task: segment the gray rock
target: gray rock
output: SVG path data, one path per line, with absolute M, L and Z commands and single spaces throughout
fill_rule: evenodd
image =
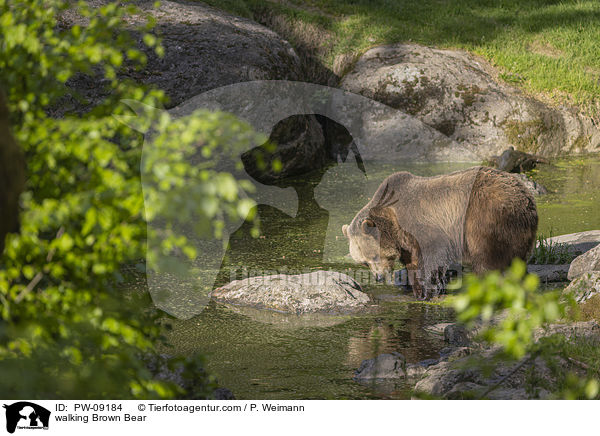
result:
M 499 156 L 492 159 L 496 162 L 497 169 L 511 173 L 522 173 L 534 169 L 537 165 L 537 163 L 549 163 L 545 158 L 520 151 L 514 149 L 514 147 L 510 147 Z
M 261 25 L 245 18 L 240 18 L 198 2 L 174 1 L 164 0 L 157 9 L 153 7 L 153 1 L 135 0 L 134 4 L 142 11 L 141 15 L 128 16 L 128 24 L 132 29 L 143 23 L 143 15 L 148 14 L 156 19 L 156 25 L 152 32 L 159 36 L 164 50 L 164 57 L 158 57 L 154 50 L 146 47 L 136 31 L 132 30 L 140 48 L 149 60 L 142 71 L 131 69 L 121 72 L 121 77 L 156 87 L 164 91 L 169 98 L 167 106 L 175 117 L 186 115 L 199 108 L 228 110 L 225 104 L 221 105 L 199 104 L 185 105 L 194 97 L 213 90 L 237 83 L 260 80 L 302 80 L 302 72 L 299 58 L 289 43 L 272 31 Z M 278 157 L 283 165 L 282 171 L 275 175 L 268 164 L 268 171 L 257 171 L 252 153 L 246 153 L 244 162 L 248 172 L 262 183 L 271 184 L 280 179 L 304 173 L 325 166 L 328 156 L 322 128 L 314 115 L 296 115 L 280 122 L 271 132 L 271 138 L 277 149 L 266 164 Z M 67 82 L 73 89 L 82 94 L 90 101 L 89 107 L 93 106 L 106 96 L 106 92 L 93 77 L 79 75 Z M 76 23 L 85 25 L 85 20 L 68 10 L 64 15 L 62 25 L 68 27 Z M 65 101 L 62 107 L 54 112 L 59 115 L 69 109 L 69 102 Z M 251 103 L 245 105 L 249 111 L 262 112 Z M 102 5 L 107 0 L 90 0 L 93 5 Z M 239 96 L 238 104 L 244 96 Z M 219 100 L 218 92 L 214 99 Z
M 579 255 L 588 251 L 600 244 L 600 230 L 587 231 L 550 237 L 545 240 L 547 244 L 565 244 L 570 253 L 575 255 Z
M 470 341 L 470 338 L 466 328 L 460 324 L 449 324 L 444 330 L 444 340 L 448 343 L 455 346 L 460 346 L 460 347 L 469 345 Z
M 213 396 L 215 400 L 234 400 L 236 399 L 233 393 L 229 389 L 225 388 L 218 388 L 213 391 Z
M 18 217 L 19 215 L 19 197 L 24 188 L 25 180 L 25 165 L 23 154 L 11 135 L 8 110 L 6 106 L 2 92 L 0 90 L 0 253 L 2 253 L 4 246 L 4 240 L 7 233 L 18 231 L 19 223 Z
M 530 362 L 509 362 L 495 359 L 501 348 L 497 347 L 479 348 L 460 347 L 441 350 L 441 362 L 427 368 L 422 379 L 415 386 L 415 391 L 442 398 L 455 399 L 480 398 L 483 394 L 488 399 L 516 399 L 547 398 L 550 394 L 546 389 L 536 388 L 532 391 L 524 388 L 527 382 L 527 373 L 534 365 L 536 377 L 546 387 L 556 386 L 557 374 L 573 369 L 563 358 L 556 356 L 550 366 L 541 356 Z M 556 334 L 571 337 L 600 338 L 600 325 L 595 321 L 564 324 L 552 324 L 544 328 L 537 329 L 534 333 L 534 340 Z M 489 368 L 485 368 L 490 362 L 495 362 Z
M 386 162 L 476 162 L 481 161 L 471 144 L 457 142 L 424 123 L 416 117 L 381 102 L 377 102 L 367 93 L 365 99 L 345 99 L 335 95 L 331 102 L 332 111 L 340 115 L 340 123 L 362 131 L 361 137 L 368 138 L 368 143 L 364 144 L 357 137 L 357 144 L 361 151 L 361 156 L 365 161 Z M 360 93 L 360 89 L 346 88 L 356 93 Z
M 580 338 L 600 338 L 600 325 L 594 320 L 589 321 L 585 321 L 561 324 L 551 324 L 543 328 L 538 329 L 535 331 L 533 336 L 536 341 L 543 337 L 547 337 L 555 334 L 559 334 L 569 338 L 575 337 Z
M 419 363 L 417 364 L 408 364 L 406 365 L 406 369 L 405 376 L 408 378 L 419 378 L 425 374 L 426 370 L 426 366 L 424 366 Z
M 534 365 L 536 377 L 542 380 L 545 386 L 552 386 L 556 384 L 556 374 L 543 359 L 538 358 L 517 368 L 522 362 L 500 362 L 493 367 L 490 372 L 484 371 L 478 363 L 470 357 L 466 357 L 448 363 L 444 361 L 427 369 L 425 377 L 415 385 L 415 391 L 441 398 L 452 399 L 476 399 L 483 396 L 487 399 L 519 399 L 546 398 L 549 394 L 543 389 L 536 389 L 532 391 L 525 389 L 528 370 Z M 494 357 L 495 351 L 487 350 L 477 355 L 481 362 L 491 361 Z M 554 363 L 557 367 L 566 369 L 566 362 L 561 358 L 557 357 Z M 487 392 L 490 388 L 494 389 Z
M 590 273 L 585 273 L 575 279 L 564 289 L 563 293 L 572 295 L 578 303 L 584 303 L 593 296 L 600 293 L 600 272 L 592 272 Z
M 527 187 L 534 196 L 547 194 L 547 189 L 543 186 L 532 179 L 528 177 L 524 174 L 512 174 L 517 178 Z
M 448 399 L 454 400 L 463 399 L 475 399 L 479 397 L 485 390 L 485 386 L 473 382 L 468 381 L 464 382 L 459 382 L 452 387 L 444 396 Z
M 430 333 L 442 336 L 444 335 L 444 332 L 447 327 L 454 324 L 455 323 L 439 323 L 437 324 L 436 324 L 424 327 L 424 330 Z
M 451 391 L 453 387 L 461 383 L 470 383 L 477 384 L 481 377 L 480 372 L 474 368 L 464 369 L 454 369 L 451 362 L 440 362 L 440 363 L 427 369 L 425 378 L 419 381 L 415 386 L 415 391 L 419 392 L 423 392 L 436 397 L 445 397 L 447 393 Z
M 420 361 L 416 364 L 410 364 L 412 365 L 416 365 L 426 368 L 428 367 L 436 364 L 439 363 L 439 359 L 426 359 L 421 361 Z
M 579 256 L 572 261 L 568 273 L 568 279 L 573 280 L 581 276 L 586 273 L 596 272 L 600 272 L 600 245 L 599 245 Z
M 329 155 L 321 126 L 313 115 L 296 115 L 283 120 L 274 127 L 269 138 L 269 142 L 277 147 L 271 152 L 265 152 L 264 148 L 259 146 L 242 154 L 242 160 L 246 172 L 256 180 L 266 185 L 282 185 L 283 180 L 291 177 L 298 176 L 326 166 L 329 159 Z M 275 159 L 281 163 L 281 168 L 276 173 L 272 164 Z
M 440 361 L 453 361 L 468 356 L 472 353 L 473 349 L 469 347 L 465 346 L 461 346 L 457 347 L 448 347 L 440 351 Z
M 141 10 L 142 14 L 127 16 L 127 24 L 133 29 L 144 23 L 145 15 L 149 14 L 156 19 L 156 27 L 151 31 L 161 38 L 165 56 L 159 58 L 154 51 L 143 44 L 138 33 L 134 32 L 139 47 L 148 58 L 145 68 L 140 71 L 130 70 L 123 72 L 122 76 L 147 84 L 151 84 L 165 91 L 170 98 L 169 108 L 178 105 L 193 96 L 218 87 L 246 81 L 279 79 L 300 80 L 300 61 L 290 44 L 269 29 L 250 20 L 232 15 L 198 2 L 161 0 L 159 8 L 153 8 L 153 2 L 145 0 L 133 0 L 133 4 Z M 90 78 L 80 76 L 70 84 L 94 100 L 101 96 L 101 87 Z M 61 25 L 67 27 L 77 24 L 85 25 L 87 21 L 70 10 L 63 13 Z M 90 4 L 97 7 L 106 4 L 108 0 L 89 0 Z
M 347 275 L 336 272 L 326 271 L 317 271 L 311 273 L 295 275 L 289 275 L 281 274 L 277 275 L 253 277 L 242 280 L 237 280 L 212 291 L 210 296 L 218 301 L 232 304 L 299 314 L 319 312 L 336 313 L 349 313 L 364 310 L 367 306 L 370 300 L 367 294 L 363 293 L 359 284 Z
M 415 117 L 457 142 L 476 146 L 468 149 L 483 159 L 498 155 L 510 146 L 525 151 L 547 156 L 571 153 L 598 151 L 600 141 L 600 133 L 591 122 L 573 110 L 563 107 L 554 108 L 523 94 L 518 90 L 495 80 L 498 74 L 486 61 L 462 51 L 434 49 L 413 44 L 396 44 L 376 47 L 366 52 L 343 79 L 341 85 L 345 89 L 375 99 Z
M 394 352 L 396 353 L 383 354 L 371 359 L 364 360 L 354 375 L 354 380 L 387 379 L 393 379 L 407 376 L 407 369 L 405 357 L 400 353 Z M 416 367 L 421 365 L 411 365 L 410 370 L 411 376 L 417 375 L 420 370 Z
M 560 264 L 556 265 L 550 264 L 545 264 L 539 265 L 531 264 L 527 265 L 527 269 L 528 273 L 534 274 L 538 275 L 542 283 L 559 282 L 563 282 L 567 281 L 567 276 L 570 266 L 567 264 Z

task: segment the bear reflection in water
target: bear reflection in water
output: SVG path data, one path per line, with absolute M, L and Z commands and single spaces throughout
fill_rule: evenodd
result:
M 326 117 L 318 115 L 294 115 L 281 121 L 274 126 L 268 142 L 243 154 L 242 159 L 245 171 L 255 180 L 265 185 L 294 189 L 298 198 L 298 210 L 296 216 L 290 215 L 273 206 L 262 204 L 257 205 L 255 210 L 260 222 L 260 234 L 257 239 L 251 235 L 253 224 L 245 221 L 230 237 L 228 247 L 214 287 L 221 286 L 233 280 L 255 275 L 264 275 L 282 273 L 300 273 L 322 267 L 324 246 L 329 220 L 329 212 L 321 207 L 315 199 L 315 190 L 328 170 L 339 162 L 345 162 L 351 151 L 360 170 L 365 173 L 364 165 L 352 137 L 346 128 Z M 279 172 L 273 169 L 280 164 Z

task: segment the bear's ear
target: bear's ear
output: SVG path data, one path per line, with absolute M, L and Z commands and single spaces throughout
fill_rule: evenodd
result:
M 348 225 L 343 225 L 342 228 L 342 232 L 345 237 L 348 238 Z
M 367 219 L 363 221 L 361 225 L 361 228 L 364 233 L 371 233 L 376 226 L 374 221 L 370 219 Z

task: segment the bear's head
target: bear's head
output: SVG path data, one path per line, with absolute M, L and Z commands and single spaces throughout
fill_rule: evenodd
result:
M 351 224 L 342 226 L 342 232 L 349 242 L 349 247 L 350 255 L 356 263 L 368 266 L 378 282 L 384 281 L 387 277 L 391 279 L 394 265 L 399 256 L 394 240 L 390 236 L 390 232 L 388 228 L 390 224 L 382 217 L 367 216 L 363 219 L 356 217 Z

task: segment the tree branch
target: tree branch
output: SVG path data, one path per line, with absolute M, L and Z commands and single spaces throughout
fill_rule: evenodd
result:
M 40 271 L 33 278 L 25 288 L 19 293 L 15 299 L 15 301 L 17 304 L 21 302 L 26 295 L 33 291 L 36 285 L 40 282 L 44 275 L 44 273 Z M 46 257 L 46 262 L 49 263 L 52 259 L 56 251 L 56 247 L 53 247 L 48 253 Z M 54 239 L 60 238 L 64 233 L 64 228 L 65 227 L 61 226 L 58 231 Z

